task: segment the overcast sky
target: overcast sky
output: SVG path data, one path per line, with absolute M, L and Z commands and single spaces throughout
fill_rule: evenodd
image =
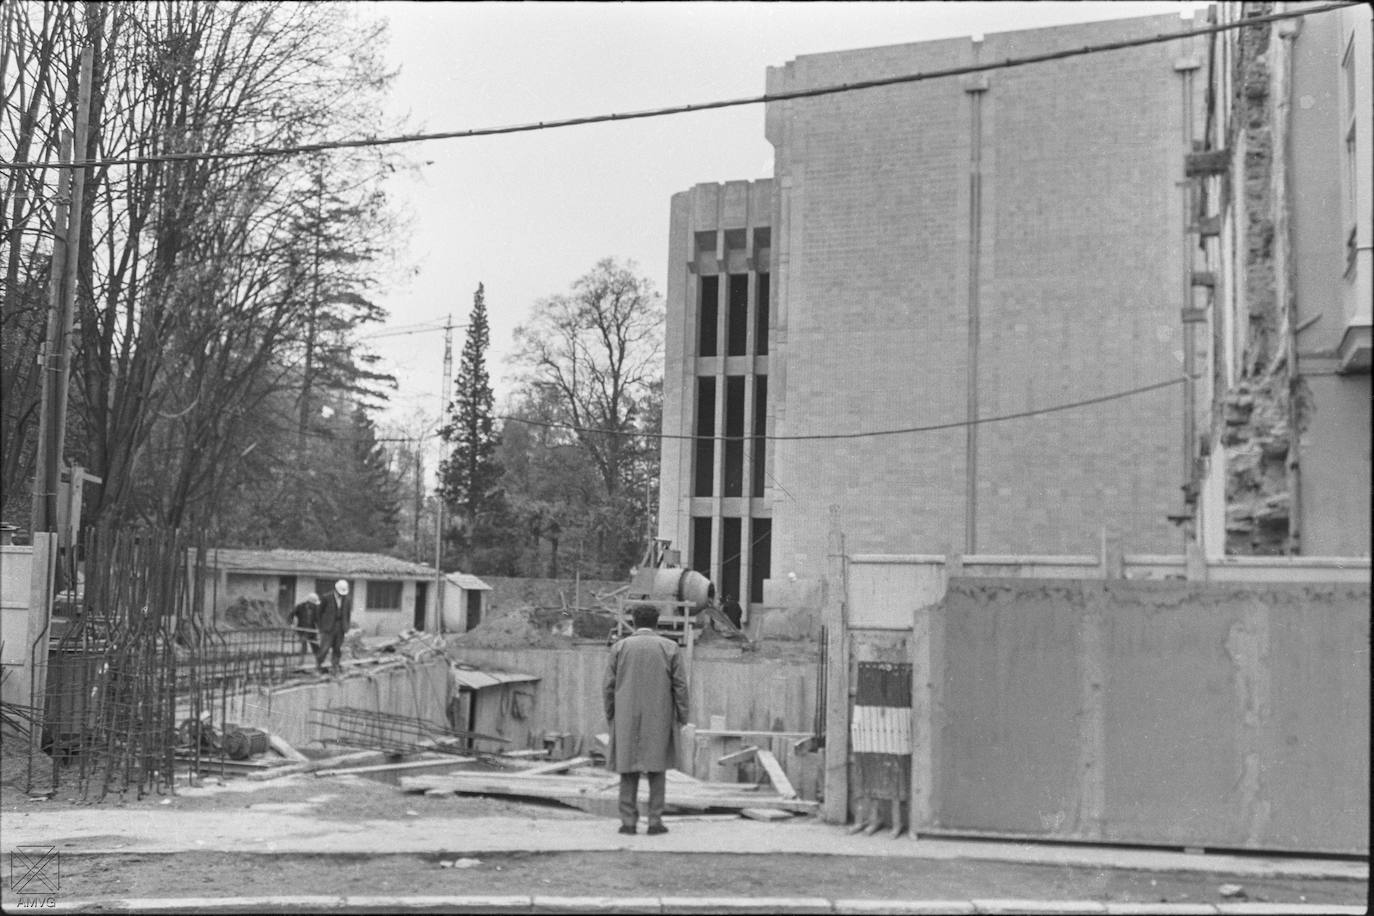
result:
M 505 363 L 515 326 L 525 321 L 536 299 L 562 292 L 604 256 L 634 261 L 660 292 L 665 288 L 670 196 L 701 182 L 771 177 L 772 149 L 763 137 L 763 105 L 613 124 L 591 125 L 504 136 L 426 142 L 403 148 L 420 166 L 415 176 L 395 181 L 391 194 L 412 219 L 404 275 L 378 292 L 391 320 L 369 343 L 400 381 L 387 417 L 414 432 L 419 413 L 433 421 L 441 407 L 443 331 L 406 332 L 418 324 L 464 323 L 478 282 L 484 283 L 491 330 L 488 359 L 499 407 L 509 389 Z M 393 114 L 408 116 L 411 130 L 437 131 L 506 125 L 753 96 L 765 91 L 765 71 L 800 55 L 1087 21 L 1202 10 L 1203 4 L 1170 2 L 604 3 L 387 2 L 359 10 L 389 22 L 387 58 L 399 71 L 392 90 Z M 464 338 L 454 331 L 454 369 Z

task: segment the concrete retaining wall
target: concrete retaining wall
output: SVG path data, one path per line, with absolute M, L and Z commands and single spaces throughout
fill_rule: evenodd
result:
M 441 728 L 446 721 L 446 705 L 448 698 L 448 665 L 445 659 L 436 657 L 411 664 L 390 667 L 362 676 L 354 676 L 318 683 L 253 690 L 231 698 L 224 721 L 263 729 L 275 733 L 295 746 L 334 737 L 336 731 L 318 723 L 328 718 L 312 710 L 336 707 L 349 707 L 424 719 Z M 217 708 L 214 712 L 215 721 L 221 721 Z
M 919 729 L 913 780 L 925 826 L 1085 840 L 1337 853 L 1368 853 L 1370 588 L 1352 584 L 1230 584 L 1146 581 L 1004 580 L 951 579 L 943 602 L 916 612 L 916 678 L 930 677 L 929 728 Z
M 781 660 L 744 656 L 734 649 L 713 650 L 697 648 L 690 670 L 691 723 L 706 728 L 714 715 L 723 717 L 727 730 L 745 730 L 811 732 L 813 725 L 818 668 L 815 659 Z M 547 731 L 568 732 L 584 738 L 606 731 L 601 692 L 608 652 L 606 646 L 587 646 L 564 649 L 461 649 L 457 660 L 480 667 L 538 675 L 540 679 L 530 727 L 535 735 Z

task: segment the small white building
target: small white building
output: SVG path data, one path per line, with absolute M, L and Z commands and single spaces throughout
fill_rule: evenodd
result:
M 207 564 L 211 573 L 205 582 L 207 607 L 213 607 L 217 615 L 224 615 L 232 606 L 246 604 L 270 615 L 275 607 L 275 618 L 284 626 L 291 609 L 313 591 L 322 597 L 332 590 L 338 578 L 349 581 L 352 600 L 351 623 L 368 636 L 395 636 L 407 629 L 437 631 L 435 588 L 442 580 L 433 567 L 380 554 L 315 550 L 257 549 L 215 549 L 208 552 Z
M 443 631 L 461 633 L 473 629 L 488 617 L 491 587 L 475 576 L 456 572 L 447 574 L 444 578 L 442 627 Z

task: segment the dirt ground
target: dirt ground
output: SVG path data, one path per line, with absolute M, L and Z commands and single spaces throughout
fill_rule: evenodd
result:
M 1229 880 L 1210 875 L 1186 875 L 981 862 L 796 855 L 671 854 L 633 851 L 623 852 L 485 854 L 471 858 L 401 855 L 264 856 L 193 853 L 174 855 L 65 855 L 62 859 L 62 895 L 68 899 L 131 897 L 221 897 L 245 894 L 340 895 L 543 894 L 577 896 L 811 896 L 868 899 L 969 899 L 974 897 L 1148 902 L 1252 902 L 1357 904 L 1365 902 L 1367 886 L 1362 882 L 1308 881 L 1242 881 L 1242 896 L 1224 897 L 1221 888 Z
M 749 855 L 654 853 L 649 836 L 638 837 L 645 850 L 621 852 L 481 854 L 468 858 L 441 851 L 461 847 L 462 837 L 435 837 L 435 853 L 428 855 L 273 855 L 188 852 L 175 855 L 62 853 L 62 897 L 69 900 L 132 897 L 225 897 L 246 894 L 335 895 L 520 894 L 656 896 L 812 896 L 881 899 L 964 899 L 986 897 L 1151 902 L 1219 902 L 1224 899 L 1274 902 L 1363 903 L 1368 882 L 1324 880 L 1260 881 L 1219 876 L 983 862 L 771 854 Z M 616 822 L 561 805 L 477 796 L 434 797 L 405 793 L 387 782 L 357 777 L 321 777 L 311 784 L 311 796 L 333 796 L 312 810 L 321 820 L 406 819 L 419 816 L 593 819 L 613 832 Z M 188 811 L 271 810 L 302 803 L 300 783 L 264 784 L 250 792 L 233 790 L 244 782 L 208 779 L 203 790 L 164 796 L 109 798 L 101 805 L 113 810 L 169 806 Z M 14 785 L 0 789 L 0 816 L 35 806 L 78 804 L 70 787 L 46 801 L 33 801 Z M 1241 884 L 1243 896 L 1223 896 L 1223 884 Z

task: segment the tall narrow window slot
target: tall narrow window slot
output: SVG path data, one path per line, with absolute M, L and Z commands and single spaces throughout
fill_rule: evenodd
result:
M 742 356 L 747 354 L 748 314 L 748 274 L 733 274 L 728 276 L 727 356 Z
M 714 464 L 715 402 L 716 383 L 714 377 L 700 377 L 697 381 L 697 394 L 696 409 L 697 413 L 693 495 L 701 497 L 713 496 Z
M 699 282 L 700 295 L 698 313 L 699 332 L 698 355 L 704 357 L 718 356 L 719 278 L 716 276 L 702 276 Z
M 755 322 L 755 354 L 761 356 L 768 355 L 769 306 L 770 284 L 770 273 L 758 273 L 756 277 Z
M 755 378 L 753 425 L 753 442 L 751 495 L 756 498 L 764 496 L 765 482 L 767 383 L 767 375 L 760 375 Z
M 741 535 L 742 527 L 740 518 L 723 517 L 721 584 L 718 593 L 722 595 L 729 594 L 738 597 L 742 594 L 740 589 L 741 557 Z
M 745 380 L 744 376 L 729 376 L 726 382 L 724 470 L 723 497 L 739 497 L 743 495 L 744 468 L 743 458 L 745 430 L 744 426 Z
M 711 540 L 712 519 L 708 517 L 693 517 L 692 523 L 691 568 L 708 578 L 712 577 L 711 562 L 712 545 Z
M 749 600 L 752 603 L 760 603 L 764 600 L 763 593 L 763 584 L 765 579 L 771 578 L 771 519 L 763 518 L 754 518 L 752 524 Z

